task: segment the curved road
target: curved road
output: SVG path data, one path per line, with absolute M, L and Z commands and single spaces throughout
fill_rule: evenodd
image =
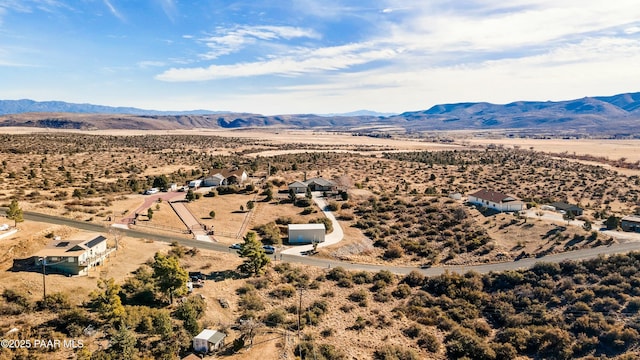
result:
M 529 268 L 538 262 L 560 262 L 566 260 L 584 260 L 603 255 L 610 255 L 640 250 L 640 241 L 629 242 L 573 251 L 550 255 L 539 258 L 527 258 L 518 261 L 468 266 L 445 266 L 426 269 L 420 269 L 413 267 L 390 266 L 370 264 L 359 264 L 326 259 L 316 258 L 287 254 L 282 254 L 282 261 L 328 268 L 340 266 L 347 269 L 373 271 L 388 270 L 397 274 L 407 274 L 413 270 L 417 270 L 426 276 L 433 276 L 441 274 L 445 271 L 463 273 L 469 271 L 475 271 L 481 273 Z M 166 235 L 151 234 L 136 230 L 118 229 L 120 233 L 130 237 L 151 239 L 169 243 L 176 241 L 184 246 L 224 252 L 236 252 L 223 244 L 198 241 L 173 237 Z M 103 225 L 79 221 L 48 215 L 30 212 L 24 212 L 24 220 L 64 225 L 83 230 L 98 232 L 105 232 L 109 230 Z

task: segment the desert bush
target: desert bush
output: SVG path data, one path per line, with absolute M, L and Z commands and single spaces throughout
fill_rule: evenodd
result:
M 270 296 L 274 297 L 279 299 L 290 298 L 294 296 L 296 292 L 296 290 L 292 285 L 288 284 L 284 284 L 279 286 L 275 289 L 270 292 Z
M 270 282 L 267 278 L 253 278 L 255 279 L 251 279 L 247 280 L 247 284 L 252 286 L 256 289 L 260 290 L 261 289 L 265 289 L 269 286 Z
M 379 349 L 375 350 L 373 356 L 375 360 L 416 360 L 420 359 L 420 356 L 415 350 L 396 345 L 384 345 Z
M 302 359 L 307 358 L 311 359 L 312 358 L 319 360 L 342 360 L 347 359 L 347 356 L 341 351 L 333 346 L 334 345 L 324 344 L 317 345 L 310 341 L 304 341 L 294 347 L 294 354 L 298 357 Z
M 441 344 L 439 339 L 436 336 L 429 332 L 425 332 L 420 334 L 417 342 L 420 347 L 434 353 L 438 352 Z
M 310 207 L 312 204 L 311 200 L 310 200 L 306 198 L 297 198 L 295 201 L 294 205 L 298 207 L 305 208 Z
M 386 270 L 380 270 L 379 272 L 374 275 L 373 280 L 376 281 L 380 281 L 384 283 L 386 285 L 390 285 L 394 283 L 395 277 L 390 271 Z
M 424 330 L 423 328 L 418 325 L 414 324 L 404 329 L 403 332 L 406 336 L 412 339 L 414 339 L 418 337 L 423 334 Z
M 402 247 L 400 245 L 396 244 L 391 244 L 384 253 L 383 256 L 386 259 L 396 259 L 400 258 L 404 255 L 404 251 Z
M 485 342 L 469 329 L 459 327 L 455 327 L 452 332 L 445 337 L 445 345 L 448 357 L 454 359 L 459 359 L 464 357 L 482 360 L 491 360 L 495 359 L 495 351 Z
M 330 280 L 337 281 L 344 279 L 348 279 L 351 280 L 351 274 L 346 270 L 342 267 L 339 266 L 332 269 L 327 273 L 326 278 Z
M 339 210 L 340 206 L 338 203 L 331 201 L 333 202 L 329 202 L 326 206 L 327 210 L 332 211 L 330 212 L 335 212 Z
M 238 305 L 244 310 L 248 310 L 259 311 L 264 309 L 264 303 L 260 297 L 256 292 L 247 292 L 241 296 Z
M 19 307 L 25 311 L 27 311 L 32 308 L 32 305 L 28 299 L 27 295 L 21 292 L 8 288 L 3 291 L 2 296 L 7 303 L 13 304 Z
M 264 321 L 265 324 L 270 327 L 277 327 L 285 323 L 287 315 L 284 310 L 280 309 L 275 309 L 265 316 Z
M 406 275 L 402 281 L 402 283 L 406 284 L 411 287 L 416 287 L 421 286 L 424 284 L 426 277 L 416 270 L 412 270 L 409 274 Z
M 348 296 L 348 299 L 354 302 L 358 303 L 358 305 L 362 307 L 366 307 L 368 304 L 367 300 L 368 298 L 367 293 L 365 290 L 361 289 L 353 292 Z
M 325 233 L 329 233 L 333 231 L 333 222 L 329 219 L 325 217 L 320 217 L 322 218 L 318 218 L 310 220 L 309 223 L 313 223 L 324 224 L 325 226 Z
M 371 273 L 366 271 L 360 271 L 352 274 L 351 277 L 354 283 L 357 284 L 365 284 L 370 283 L 373 281 L 373 277 Z
M 269 223 L 261 225 L 254 227 L 254 230 L 259 234 L 261 238 L 263 243 L 267 244 L 278 245 L 282 244 L 282 240 L 281 236 L 280 229 L 275 222 L 269 222 Z
M 255 292 L 256 288 L 252 284 L 246 283 L 236 289 L 236 294 L 241 295 L 247 294 L 248 293 Z
M 384 303 L 388 302 L 392 300 L 392 297 L 390 293 L 385 291 L 378 291 L 374 293 L 373 298 L 375 301 L 379 302 Z
M 72 307 L 71 303 L 67 294 L 65 293 L 57 292 L 52 294 L 47 294 L 45 298 L 37 302 L 37 308 L 40 310 L 47 310 L 55 312 L 71 309 Z
M 63 333 L 69 336 L 74 337 L 82 336 L 82 330 L 94 321 L 90 315 L 85 309 L 76 307 L 76 308 L 71 309 L 60 312 L 58 316 L 50 324 L 54 326 L 55 330 Z
M 408 297 L 411 293 L 411 288 L 406 284 L 399 284 L 396 289 L 393 290 L 391 294 L 396 298 L 399 299 L 404 299 Z

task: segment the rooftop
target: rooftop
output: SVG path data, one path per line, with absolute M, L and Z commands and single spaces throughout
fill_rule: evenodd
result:
M 475 197 L 481 199 L 496 203 L 499 203 L 511 201 L 515 201 L 515 198 L 497 191 L 492 190 L 482 189 L 470 195 Z
M 320 230 L 320 229 L 324 231 L 325 229 L 325 225 L 321 223 L 314 223 L 310 224 L 289 224 L 288 227 L 289 230 Z
M 82 254 L 106 240 L 106 237 L 96 233 L 80 233 L 67 239 L 59 241 L 55 241 L 49 244 L 43 249 L 42 249 L 33 255 L 39 257 L 54 256 L 78 256 Z

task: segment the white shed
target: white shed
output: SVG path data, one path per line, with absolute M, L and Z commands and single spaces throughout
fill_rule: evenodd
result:
M 218 350 L 224 346 L 224 340 L 227 335 L 223 333 L 216 330 L 205 329 L 194 338 L 193 339 L 193 347 L 195 352 L 203 353 L 207 353 L 216 350 Z
M 325 225 L 321 223 L 317 224 L 288 224 L 288 230 L 289 244 L 301 244 L 320 243 L 325 241 Z

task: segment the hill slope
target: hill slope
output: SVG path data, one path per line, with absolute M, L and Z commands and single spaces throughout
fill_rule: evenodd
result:
M 0 119 L 0 126 L 21 126 L 72 129 L 137 129 L 141 130 L 211 128 L 279 127 L 288 128 L 320 128 L 347 131 L 371 132 L 402 128 L 407 131 L 458 130 L 506 130 L 524 132 L 563 134 L 631 134 L 640 133 L 640 93 L 628 93 L 611 96 L 595 97 L 553 102 L 520 101 L 502 105 L 483 102 L 446 104 L 436 105 L 427 110 L 408 112 L 387 117 L 370 115 L 323 116 L 306 114 L 266 116 L 246 113 L 218 113 L 201 110 L 171 113 L 131 108 L 117 108 L 86 104 L 73 104 L 55 101 L 47 102 L 37 102 L 30 100 L 0 101 Z

